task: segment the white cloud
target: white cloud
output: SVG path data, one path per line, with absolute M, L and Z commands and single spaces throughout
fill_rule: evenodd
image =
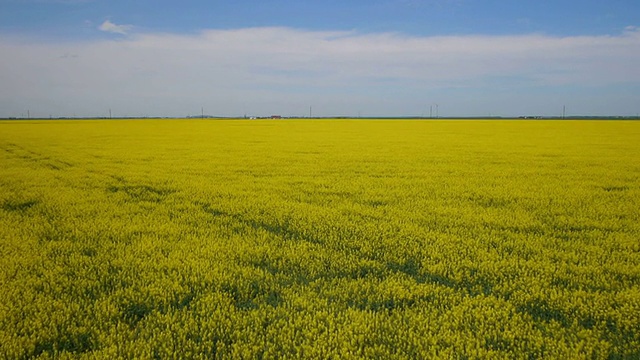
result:
M 631 33 L 640 31 L 640 27 L 634 26 L 627 26 L 626 28 L 625 26 L 625 31 Z
M 118 109 L 121 115 L 162 115 L 181 116 L 205 106 L 207 112 L 224 115 L 283 113 L 292 115 L 304 114 L 312 103 L 317 115 L 356 115 L 361 109 L 365 114 L 385 115 L 418 114 L 430 103 L 439 102 L 441 112 L 460 115 L 517 114 L 523 109 L 545 113 L 545 106 L 560 107 L 566 101 L 574 110 L 614 112 L 603 97 L 599 109 L 592 100 L 596 94 L 608 94 L 612 104 L 626 104 L 622 111 L 636 113 L 640 97 L 637 92 L 620 95 L 624 87 L 640 85 L 640 30 L 628 27 L 621 35 L 558 37 L 537 34 L 510 36 L 455 36 L 417 37 L 391 33 L 363 34 L 352 32 L 328 32 L 306 31 L 287 28 L 248 28 L 232 30 L 208 30 L 196 35 L 160 34 L 140 34 L 117 40 L 53 44 L 0 40 L 3 64 L 0 68 L 0 83 L 11 85 L 0 88 L 0 99 L 5 99 L 6 104 L 0 103 L 0 116 L 11 116 L 21 107 L 37 105 L 58 115 L 77 113 L 97 116 L 110 107 Z M 104 22 L 105 31 L 127 32 L 122 26 Z M 540 93 L 545 88 L 559 90 Z
M 109 20 L 105 20 L 98 28 L 99 30 L 107 32 L 125 35 L 134 27 L 130 25 L 117 25 L 113 23 Z

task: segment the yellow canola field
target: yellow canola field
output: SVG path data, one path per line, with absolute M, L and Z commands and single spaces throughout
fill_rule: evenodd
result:
M 81 121 L 0 121 L 0 359 L 65 358 L 324 359 L 376 358 L 529 359 L 628 359 L 640 357 L 640 121 L 340 120 L 85 120 Z

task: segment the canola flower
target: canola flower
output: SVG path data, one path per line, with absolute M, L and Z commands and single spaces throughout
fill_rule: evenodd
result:
M 260 358 L 389 358 L 520 359 L 543 358 L 625 359 L 640 356 L 640 123 L 628 121 L 585 121 L 233 120 L 0 121 L 0 358 L 118 359 L 141 358 L 247 359 Z

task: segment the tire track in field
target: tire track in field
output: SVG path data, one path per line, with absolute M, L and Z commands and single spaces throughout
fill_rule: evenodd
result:
M 471 288 L 477 284 L 460 283 L 442 274 L 430 272 L 423 268 L 417 258 L 411 256 L 400 263 L 381 254 L 364 253 L 359 247 L 346 243 L 332 243 L 327 241 L 320 235 L 315 235 L 310 232 L 296 227 L 295 222 L 285 219 L 280 220 L 266 219 L 239 212 L 231 212 L 206 202 L 193 202 L 205 213 L 224 222 L 229 220 L 239 225 L 241 229 L 267 232 L 275 237 L 283 240 L 308 243 L 314 248 L 323 248 L 331 253 L 340 254 L 342 258 L 348 258 L 361 265 L 355 268 L 345 268 L 337 263 L 326 262 L 323 268 L 318 272 L 309 273 L 299 268 L 294 264 L 292 268 L 278 258 L 258 257 L 247 262 L 247 265 L 263 270 L 272 275 L 284 276 L 288 280 L 283 280 L 286 285 L 299 284 L 309 285 L 319 280 L 329 280 L 342 279 L 358 281 L 358 279 L 368 278 L 380 280 L 396 275 L 406 276 L 419 284 L 430 284 L 444 287 L 473 296 L 482 295 Z M 377 299 L 348 300 L 345 304 L 349 307 L 361 310 L 382 311 L 411 307 L 422 301 L 429 301 L 432 295 L 421 295 L 409 298 L 400 298 L 384 297 Z M 491 292 L 490 284 L 482 291 L 485 295 Z M 240 307 L 246 302 L 251 303 L 254 299 L 242 299 Z
M 507 301 L 510 295 L 494 289 L 495 284 L 491 279 L 479 274 L 461 279 L 455 279 L 444 274 L 427 270 L 416 256 L 409 256 L 400 261 L 388 258 L 381 254 L 369 254 L 361 252 L 358 248 L 344 244 L 342 247 L 327 243 L 322 238 L 296 228 L 289 220 L 271 221 L 243 213 L 231 212 L 206 202 L 193 202 L 205 213 L 215 218 L 231 220 L 242 227 L 259 231 L 264 231 L 284 240 L 307 242 L 315 246 L 326 247 L 330 250 L 352 256 L 363 264 L 378 264 L 352 269 L 342 269 L 329 265 L 317 274 L 306 274 L 291 277 L 290 282 L 308 285 L 319 279 L 358 279 L 368 277 L 382 279 L 394 274 L 409 277 L 418 284 L 429 284 L 450 289 L 470 297 L 490 296 Z M 516 311 L 522 314 L 544 322 L 557 321 L 561 326 L 568 327 L 570 317 L 563 310 L 541 301 L 531 300 L 525 303 L 516 304 Z M 348 306 L 362 310 L 384 311 L 414 306 L 418 301 L 428 300 L 429 296 L 418 297 L 406 299 L 388 299 L 366 300 L 348 303 Z M 284 266 L 276 259 L 260 258 L 247 264 L 274 275 L 279 274 L 290 275 L 292 270 Z
M 418 283 L 431 283 L 455 289 L 466 288 L 469 286 L 459 284 L 445 276 L 424 271 L 417 258 L 410 257 L 403 262 L 399 262 L 385 258 L 383 254 L 365 254 L 358 247 L 344 243 L 339 246 L 329 244 L 322 238 L 296 228 L 291 222 L 286 220 L 275 223 L 238 213 L 232 213 L 203 202 L 195 202 L 194 204 L 200 207 L 202 211 L 215 218 L 220 217 L 230 219 L 248 229 L 267 232 L 281 239 L 306 242 L 316 246 L 327 247 L 334 251 L 352 255 L 365 262 L 374 262 L 379 264 L 390 273 L 403 274 L 412 278 Z M 337 277 L 357 278 L 368 275 L 383 276 L 372 269 L 366 271 L 352 274 L 343 274 Z M 271 273 L 281 271 L 267 264 Z M 331 277 L 335 277 L 334 273 Z
M 72 163 L 36 152 L 22 146 L 12 143 L 8 143 L 2 146 L 2 148 L 9 156 L 35 165 L 39 167 L 44 167 L 53 170 L 64 170 L 75 166 Z
M 143 201 L 159 203 L 165 200 L 167 196 L 176 192 L 178 190 L 164 186 L 145 183 L 138 183 L 129 181 L 121 176 L 80 166 L 79 168 L 88 175 L 92 174 L 98 179 L 92 187 L 103 188 L 110 194 L 117 194 L 124 195 L 127 201 Z M 35 168 L 43 168 L 55 171 L 64 171 L 75 167 L 76 165 L 70 162 L 39 153 L 14 143 L 9 142 L 5 144 L 0 145 L 0 151 L 4 151 L 11 158 L 17 159 L 30 165 Z M 64 182 L 70 187 L 77 187 L 82 180 L 76 179 L 69 179 L 63 176 L 54 175 L 56 178 Z M 6 206 L 11 209 L 16 206 L 12 203 Z

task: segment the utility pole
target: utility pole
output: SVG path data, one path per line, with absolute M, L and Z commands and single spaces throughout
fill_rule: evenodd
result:
M 436 108 L 436 118 L 440 117 L 439 116 L 439 105 L 437 104 L 435 104 Z
M 567 106 L 563 105 L 563 110 L 562 117 L 563 121 L 565 119 L 566 111 L 566 107 Z
M 202 106 L 201 111 L 201 117 L 203 120 L 204 116 L 204 109 Z
M 433 118 L 433 105 L 430 105 L 430 113 L 429 117 L 432 118 Z
M 27 113 L 27 118 L 30 119 L 30 110 L 28 110 Z
M 310 106 L 309 109 L 309 118 L 313 117 L 312 116 L 312 106 Z
M 112 112 L 110 108 L 109 111 L 109 118 L 112 119 Z

